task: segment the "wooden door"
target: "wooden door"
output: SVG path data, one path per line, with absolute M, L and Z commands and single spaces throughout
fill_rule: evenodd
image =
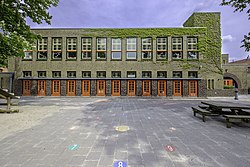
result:
M 176 96 L 182 96 L 182 81 L 176 80 L 174 81 L 173 82 L 173 95 Z
M 46 81 L 44 80 L 38 80 L 38 96 L 46 96 Z
M 120 80 L 113 80 L 112 83 L 112 96 L 120 96 Z
M 197 81 L 189 81 L 189 85 L 188 83 L 189 87 L 189 96 L 197 96 Z
M 82 96 L 90 96 L 90 80 L 83 80 L 82 83 Z
M 31 94 L 31 90 L 30 92 L 31 88 L 31 81 L 29 80 L 23 80 L 23 91 L 22 95 L 25 96 L 30 96 Z
M 52 96 L 60 96 L 60 80 L 53 80 L 52 83 Z
M 105 96 L 106 91 L 104 90 L 106 89 L 105 86 L 105 80 L 98 80 L 97 83 L 97 96 Z
M 68 80 L 68 89 L 67 93 L 68 91 L 67 95 L 70 96 L 75 96 L 76 94 L 76 81 L 74 80 Z
M 158 96 L 166 96 L 166 81 L 164 80 L 158 80 Z
M 128 96 L 136 96 L 136 81 L 134 80 L 128 80 Z
M 141 95 L 146 96 L 150 96 L 151 95 L 150 91 L 151 93 L 150 84 L 150 80 L 145 80 L 142 82 L 143 86 L 142 84 L 143 88 L 143 93 L 142 91 L 143 94 Z

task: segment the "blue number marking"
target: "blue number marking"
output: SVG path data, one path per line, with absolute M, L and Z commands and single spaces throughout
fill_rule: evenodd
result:
M 127 167 L 127 166 L 126 162 L 122 161 L 117 161 L 114 163 L 114 167 Z

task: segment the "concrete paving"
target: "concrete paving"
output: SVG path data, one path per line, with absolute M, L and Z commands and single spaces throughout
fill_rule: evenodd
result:
M 20 131 L 0 141 L 0 166 L 7 167 L 113 167 L 116 161 L 122 161 L 126 162 L 128 167 L 199 167 L 203 166 L 208 167 L 248 167 L 250 163 L 250 125 L 243 123 L 233 124 L 232 128 L 226 128 L 225 120 L 221 117 L 208 118 L 204 124 L 199 116 L 194 117 L 190 106 L 197 106 L 201 100 L 194 99 L 190 100 L 179 99 L 173 100 L 161 98 L 116 97 L 90 97 L 86 98 L 82 97 L 48 97 L 44 98 L 30 97 L 21 97 L 19 106 L 31 105 L 35 106 L 44 105 L 56 105 L 61 111 L 49 117 L 44 118 L 39 125 L 33 126 L 32 128 Z M 249 104 L 248 97 L 241 99 L 237 102 Z M 116 167 L 125 167 L 125 164 L 117 164 Z M 227 101 L 235 102 L 232 97 Z M 221 98 L 219 100 L 226 100 Z

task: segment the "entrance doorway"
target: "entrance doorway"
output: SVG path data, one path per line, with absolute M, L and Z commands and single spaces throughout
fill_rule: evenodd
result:
M 128 80 L 128 96 L 136 96 L 136 81 L 134 80 Z
M 105 88 L 106 90 L 105 84 L 105 80 L 98 80 L 97 83 L 97 96 L 105 96 Z
M 113 80 L 112 83 L 112 96 L 120 96 L 120 80 Z
M 52 96 L 60 96 L 60 80 L 53 80 L 52 83 Z
M 68 80 L 68 91 L 67 95 L 70 96 L 75 96 L 76 94 L 76 81 L 74 80 Z
M 45 96 L 46 94 L 46 81 L 44 80 L 38 80 L 38 96 Z
M 151 95 L 150 91 L 151 93 L 150 84 L 150 80 L 144 80 L 142 84 L 143 88 L 143 93 L 142 91 L 143 94 L 141 95 L 146 96 L 150 96 Z
M 173 90 L 173 95 L 176 96 L 182 96 L 182 81 L 176 80 L 174 81 L 173 82 L 173 87 L 174 85 Z

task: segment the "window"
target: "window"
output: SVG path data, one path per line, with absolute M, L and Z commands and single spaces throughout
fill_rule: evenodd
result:
M 173 37 L 172 40 L 172 59 L 182 59 L 182 38 L 180 37 Z
M 210 89 L 214 89 L 214 79 L 208 79 L 207 82 L 207 88 Z
M 67 71 L 67 77 L 70 78 L 76 78 L 76 71 Z
M 250 73 L 250 67 L 248 67 L 247 72 Z
M 121 71 L 112 71 L 112 78 L 121 78 Z
M 23 77 L 31 77 L 32 76 L 32 72 L 30 71 L 23 71 Z
M 157 60 L 166 60 L 167 58 L 167 38 L 157 38 Z
M 46 71 L 38 71 L 38 77 L 41 78 L 45 78 L 46 76 Z
M 82 53 L 81 58 L 84 60 L 90 60 L 92 56 L 92 38 L 82 38 Z
M 91 78 L 91 71 L 83 71 L 82 73 L 82 77 L 85 78 Z
M 106 58 L 106 38 L 97 38 L 97 60 L 105 60 Z
M 52 59 L 57 60 L 61 60 L 62 58 L 62 38 L 52 38 Z
M 26 60 L 32 60 L 32 56 L 33 52 L 31 51 L 24 51 L 24 55 L 23 59 Z
M 113 39 L 112 40 L 112 59 L 115 60 L 121 60 L 121 39 L 119 38 L 115 38 Z
M 187 43 L 188 47 L 187 45 L 188 51 L 187 50 L 188 54 L 188 59 L 198 59 L 198 50 L 197 52 L 198 48 L 197 45 L 198 41 L 197 37 L 188 37 L 187 39 Z
M 136 38 L 127 38 L 127 60 L 136 60 L 137 56 L 136 51 L 137 51 L 136 42 Z
M 77 38 L 67 38 L 67 59 L 76 60 L 77 56 Z
M 167 75 L 166 71 L 158 71 L 157 74 L 157 78 L 166 78 L 167 76 Z
M 127 74 L 127 78 L 136 78 L 136 71 L 128 71 Z
M 38 42 L 38 46 L 37 59 L 39 59 L 46 60 L 47 58 L 48 40 L 47 38 L 41 38 L 43 39 L 39 39 Z
M 182 72 L 180 71 L 173 71 L 173 78 L 182 78 Z
M 151 72 L 149 71 L 143 71 L 142 74 L 142 78 L 151 78 Z
M 106 72 L 104 71 L 97 71 L 97 78 L 106 78 Z
M 52 71 L 52 77 L 55 78 L 60 78 L 61 76 L 61 71 Z
M 198 78 L 198 72 L 196 71 L 189 71 L 188 74 L 188 78 Z
M 151 59 L 152 57 L 152 39 L 150 38 L 142 38 L 142 59 Z

